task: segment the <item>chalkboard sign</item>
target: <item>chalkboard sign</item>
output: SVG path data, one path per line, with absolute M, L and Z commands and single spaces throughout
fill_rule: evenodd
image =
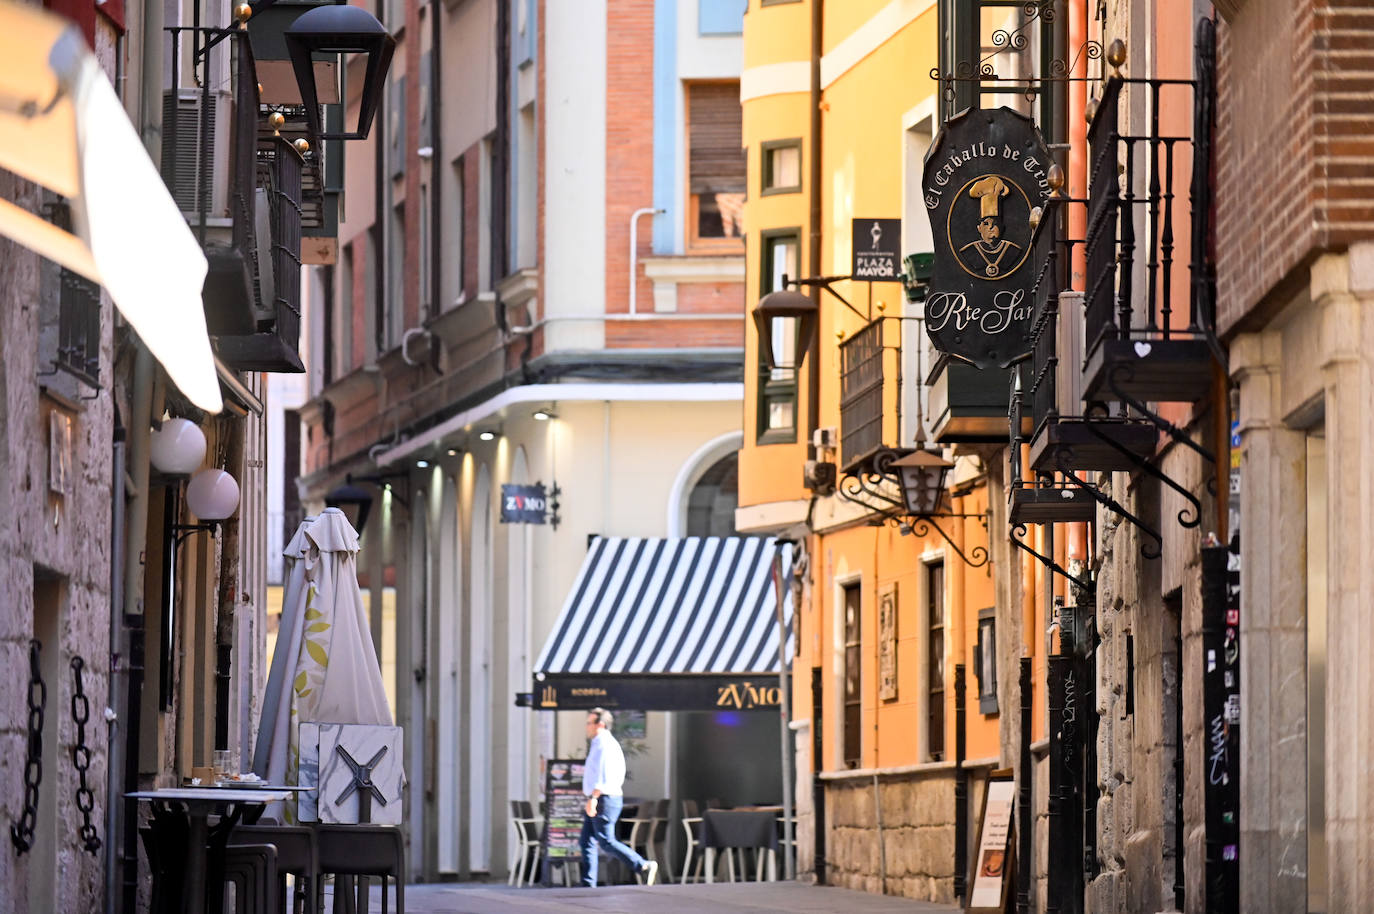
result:
M 586 799 L 582 791 L 584 760 L 556 759 L 547 762 L 545 793 L 545 825 L 542 838 L 543 844 L 542 880 L 546 885 L 551 883 L 551 867 L 556 864 L 582 863 L 579 843 Z

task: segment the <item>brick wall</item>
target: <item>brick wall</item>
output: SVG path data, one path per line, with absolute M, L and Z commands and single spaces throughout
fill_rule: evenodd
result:
M 1217 135 L 1217 224 L 1219 327 L 1225 333 L 1266 319 L 1304 279 L 1305 265 L 1318 254 L 1374 234 L 1374 180 L 1369 167 L 1374 158 L 1374 110 L 1368 102 L 1374 87 L 1374 11 L 1365 0 L 1249 0 L 1233 18 L 1219 27 Z
M 606 312 L 627 312 L 629 305 L 629 252 L 630 216 L 635 210 L 653 205 L 653 133 L 654 127 L 653 78 L 654 4 L 638 0 L 607 0 L 606 145 Z M 637 309 L 652 310 L 652 283 L 644 277 L 642 267 L 637 270 Z M 638 258 L 651 254 L 652 217 L 645 215 L 639 221 Z

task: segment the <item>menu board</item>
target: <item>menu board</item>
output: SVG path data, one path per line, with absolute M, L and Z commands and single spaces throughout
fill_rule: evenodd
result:
M 582 791 L 584 760 L 556 759 L 546 762 L 545 808 L 546 820 L 543 836 L 543 883 L 551 883 L 550 867 L 555 864 L 580 863 L 582 859 L 579 844 L 583 821 L 586 798 Z
M 991 778 L 987 784 L 974 873 L 966 910 L 970 912 L 1002 912 L 1005 905 L 1005 884 L 1009 869 L 1010 842 L 1015 789 L 1015 781 L 1010 778 Z

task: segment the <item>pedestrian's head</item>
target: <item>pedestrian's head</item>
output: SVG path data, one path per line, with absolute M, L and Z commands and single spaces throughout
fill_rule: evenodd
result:
M 613 716 L 608 710 L 601 708 L 596 708 L 589 711 L 586 724 L 588 737 L 593 737 L 602 729 L 609 731 L 613 724 Z

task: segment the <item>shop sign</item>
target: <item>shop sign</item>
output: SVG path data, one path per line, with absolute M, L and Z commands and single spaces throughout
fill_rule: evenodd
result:
M 503 484 L 501 488 L 501 504 L 500 523 L 544 524 L 548 506 L 545 489 L 541 484 L 527 485 Z
M 1040 271 L 1032 256 L 1031 210 L 1043 207 L 1049 192 L 1047 173 L 1052 161 L 1042 138 L 1030 119 L 1006 107 L 995 109 L 970 109 L 948 121 L 926 155 L 922 194 L 931 224 L 935 258 L 925 309 L 926 328 L 936 349 L 981 367 L 1004 367 L 1028 352 L 1033 287 Z
M 543 679 L 537 674 L 532 694 L 533 706 L 536 710 L 574 710 L 600 707 L 616 711 L 625 709 L 662 711 L 681 710 L 706 711 L 775 711 L 780 707 L 781 694 L 778 677 L 774 675 L 742 676 L 658 674 L 593 676 L 588 674 L 569 675 L 543 674 Z
M 582 790 L 584 759 L 553 759 L 546 762 L 545 781 L 545 798 L 546 824 L 542 834 L 542 884 L 551 885 L 551 869 L 554 864 L 564 865 L 581 862 L 580 839 L 586 798 Z
M 901 241 L 901 219 L 852 219 L 852 275 L 854 280 L 895 282 L 900 281 Z

